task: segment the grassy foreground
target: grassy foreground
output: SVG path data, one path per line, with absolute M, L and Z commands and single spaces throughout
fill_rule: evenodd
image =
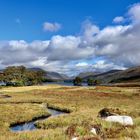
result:
M 3 98 L 3 96 L 0 96 L 0 140 L 69 140 L 73 135 L 81 137 L 82 140 L 93 140 L 97 139 L 122 140 L 140 140 L 140 87 L 122 87 L 124 88 L 116 87 L 102 87 L 104 86 L 96 87 L 67 87 L 55 85 L 54 86 L 48 85 L 50 86 L 41 86 L 4 88 L 0 88 L 0 95 L 8 95 L 12 98 Z M 56 117 L 52 117 L 44 121 L 41 121 L 36 124 L 39 129 L 31 131 L 15 133 L 11 132 L 9 128 L 10 125 L 22 122 L 30 121 L 34 118 L 46 115 L 49 115 L 46 109 L 42 107 L 42 102 L 53 108 L 63 110 L 68 110 L 72 113 L 63 115 Z M 124 127 L 119 124 L 115 123 L 109 123 L 105 122 L 97 117 L 99 111 L 105 107 L 114 109 L 119 110 L 119 113 L 129 115 L 133 118 L 134 122 L 134 126 L 130 127 Z M 93 125 L 97 125 L 100 126 L 101 130 L 100 134 L 98 136 L 94 136 L 90 131 Z

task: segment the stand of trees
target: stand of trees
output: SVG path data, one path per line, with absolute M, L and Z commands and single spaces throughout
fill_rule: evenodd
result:
M 100 83 L 100 81 L 95 79 L 95 81 L 93 78 L 89 78 L 87 81 L 87 85 L 89 86 L 93 86 L 101 84 Z M 73 84 L 76 86 L 82 86 L 82 81 L 83 83 L 82 78 L 78 77 L 77 77 L 73 80 Z
M 45 72 L 41 70 L 40 71 L 36 71 L 30 70 L 23 66 L 9 66 L 11 67 L 7 67 L 0 76 L 0 81 L 1 81 L 5 82 L 8 87 L 8 85 L 11 86 L 20 86 L 35 85 L 42 83 L 42 82 L 44 79 Z
M 99 80 L 94 80 L 93 78 L 89 78 L 87 81 L 88 86 L 92 86 L 99 85 L 100 84 Z
M 73 84 L 76 86 L 82 86 L 82 79 L 80 77 L 77 77 L 73 80 Z

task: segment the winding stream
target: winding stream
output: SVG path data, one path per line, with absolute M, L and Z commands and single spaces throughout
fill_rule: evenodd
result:
M 42 119 L 38 119 L 34 121 L 29 122 L 22 124 L 15 125 L 10 127 L 11 131 L 15 132 L 24 131 L 29 131 L 37 129 L 35 125 L 35 122 L 41 120 L 47 120 L 45 119 L 50 118 L 48 117 Z M 54 117 L 52 116 L 58 116 L 62 114 L 65 114 L 65 112 L 54 110 L 56 109 L 49 109 L 48 107 L 48 112 L 52 115 L 50 117 Z

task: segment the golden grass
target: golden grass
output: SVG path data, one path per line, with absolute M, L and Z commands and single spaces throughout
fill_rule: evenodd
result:
M 50 89 L 55 88 L 61 87 L 58 85 L 50 85 L 48 86 L 31 86 L 17 87 L 10 87 L 6 88 L 8 87 L 3 87 L 0 91 L 1 92 L 13 92 L 11 93 L 16 92 L 23 92 L 35 90 L 44 90 L 52 88 Z
M 72 126 L 76 126 L 75 131 L 75 135 L 79 135 L 81 137 L 94 137 L 90 132 L 92 125 L 97 124 L 102 124 L 102 132 L 107 139 L 117 140 L 134 139 L 139 140 L 140 138 L 140 88 L 136 87 L 107 87 L 103 86 L 95 87 L 69 87 L 54 85 L 53 86 L 49 85 L 50 86 L 40 86 L 24 87 L 2 88 L 0 91 L 1 93 L 12 96 L 12 98 L 0 98 L 0 134 L 0 140 L 70 140 L 69 134 L 65 134 L 67 129 Z M 41 129 L 26 132 L 14 133 L 10 132 L 8 128 L 10 124 L 24 121 L 28 121 L 37 116 L 47 113 L 38 103 L 46 103 L 50 107 L 62 110 L 71 110 L 72 113 L 64 115 L 57 117 L 52 117 L 45 121 L 41 121 L 36 124 Z M 106 107 L 113 108 L 118 108 L 127 115 L 131 115 L 135 123 L 134 127 L 123 127 L 119 124 L 109 123 L 103 121 L 97 118 L 98 113 L 101 109 Z M 102 134 L 99 136 L 100 138 Z

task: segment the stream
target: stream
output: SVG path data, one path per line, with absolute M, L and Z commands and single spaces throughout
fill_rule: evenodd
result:
M 45 120 L 49 118 L 49 117 L 46 117 L 47 118 L 40 119 L 34 120 L 36 121 L 31 121 L 26 123 L 15 125 L 10 127 L 11 131 L 16 132 L 25 131 L 29 131 L 37 129 L 35 125 L 35 122 L 41 120 Z M 52 109 L 48 108 L 48 112 L 52 115 L 50 117 L 59 116 L 59 115 L 64 114 L 65 114 L 65 112 L 54 110 L 56 109 Z

